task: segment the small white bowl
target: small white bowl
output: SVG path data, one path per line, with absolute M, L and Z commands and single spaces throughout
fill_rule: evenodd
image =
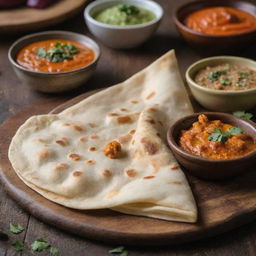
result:
M 106 45 L 112 48 L 132 48 L 137 46 L 141 44 L 147 40 L 153 33 L 157 28 L 162 18 L 163 14 L 163 10 L 161 6 L 157 3 L 153 1 L 149 0 L 97 0 L 88 5 L 84 11 L 84 15 L 86 23 L 91 33 L 99 39 Z M 105 9 L 113 6 L 119 4 L 127 4 L 134 5 L 139 7 L 144 8 L 154 13 L 156 17 L 155 19 L 149 22 L 142 24 L 125 26 L 111 25 L 99 22 L 93 18 L 97 13 Z

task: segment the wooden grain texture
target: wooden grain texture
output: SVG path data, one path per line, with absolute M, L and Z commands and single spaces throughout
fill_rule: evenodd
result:
M 10 9 L 0 9 L 0 33 L 3 34 L 8 33 L 6 34 L 15 33 L 21 31 L 27 31 L 36 30 L 52 25 L 62 22 L 67 19 L 73 16 L 83 9 L 86 3 L 86 0 L 77 0 L 73 1 L 67 0 L 61 0 L 52 5 L 47 8 L 43 9 L 38 9 L 24 6 Z
M 178 36 L 171 18 L 171 14 L 177 6 L 188 0 L 181 0 L 177 1 L 171 0 L 159 0 L 165 11 L 164 18 L 156 34 L 147 42 L 139 48 L 122 51 L 113 50 L 106 47 L 99 42 L 102 52 L 101 58 L 99 62 L 96 74 L 90 79 L 86 85 L 75 91 L 63 94 L 58 96 L 62 100 L 76 96 L 87 91 L 102 87 L 106 87 L 119 82 L 127 78 L 147 65 L 171 48 L 175 48 L 182 76 L 184 77 L 184 73 L 187 67 L 195 61 L 205 56 L 209 56 L 207 50 L 203 53 L 195 51 L 191 48 Z M 72 255 L 81 256 L 105 256 L 109 255 L 107 251 L 115 246 L 95 242 L 91 240 L 80 238 L 45 224 L 26 213 L 11 199 L 2 191 L 0 185 L 0 228 L 8 229 L 9 222 L 17 215 L 17 222 L 23 223 L 25 219 L 29 225 L 26 233 L 22 233 L 22 237 L 28 246 L 36 238 L 42 237 L 53 242 L 55 246 L 59 248 L 61 256 L 68 256 Z M 146 246 L 143 248 L 131 247 L 127 247 L 130 256 L 202 256 L 256 256 L 256 221 L 238 229 L 210 239 L 191 243 L 180 246 L 168 246 L 151 249 Z M 8 117 L 13 115 L 22 108 L 34 102 L 39 99 L 46 100 L 57 96 L 38 93 L 21 84 L 16 77 L 7 59 L 7 53 L 9 46 L 20 36 L 14 35 L 12 36 L 1 36 L 0 47 L 0 122 L 2 122 Z M 74 18 L 60 25 L 50 28 L 56 30 L 60 29 L 73 31 L 91 36 L 85 27 L 82 12 Z M 0 256 L 21 255 L 18 253 L 14 253 L 10 246 L 11 242 L 5 243 L 0 242 Z M 256 59 L 256 53 L 255 48 L 253 45 L 246 50 L 234 53 L 234 55 Z M 22 256 L 34 255 L 28 249 Z M 42 252 L 38 255 L 45 256 L 50 256 L 48 252 Z M 16 241 L 16 236 L 11 234 L 11 241 Z M 7 253 L 5 248 L 9 248 Z M 37 108 L 36 103 L 33 107 Z M 22 30 L 18 33 L 24 33 Z
M 45 100 L 37 103 L 37 109 L 32 105 L 19 112 L 14 116 L 3 123 L 0 127 L 0 141 L 3 143 L 0 151 L 0 176 L 4 187 L 8 194 L 16 200 L 21 206 L 40 219 L 48 223 L 78 235 L 99 240 L 103 242 L 128 244 L 129 245 L 144 245 L 177 244 L 189 241 L 200 239 L 218 234 L 234 228 L 253 220 L 256 218 L 256 191 L 255 187 L 256 173 L 256 168 L 249 172 L 229 180 L 218 182 L 207 182 L 196 178 L 187 174 L 189 180 L 195 197 L 197 202 L 199 213 L 199 218 L 197 224 L 191 224 L 163 221 L 150 218 L 138 217 L 119 213 L 108 210 L 86 211 L 80 211 L 66 208 L 49 201 L 27 187 L 16 175 L 10 164 L 7 155 L 9 144 L 18 127 L 30 116 L 36 114 L 48 113 L 59 102 L 56 100 Z M 88 92 L 79 96 L 56 108 L 52 113 L 57 113 L 90 96 L 93 92 Z

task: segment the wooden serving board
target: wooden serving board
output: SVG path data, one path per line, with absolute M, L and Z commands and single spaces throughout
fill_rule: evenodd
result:
M 54 25 L 63 21 L 73 16 L 82 10 L 86 4 L 87 0 L 59 0 L 54 4 L 44 9 L 40 9 L 32 8 L 24 6 L 19 7 L 10 9 L 0 9 L 0 34 L 9 34 L 17 32 L 21 32 L 34 30 L 38 30 L 48 26 Z
M 7 155 L 9 144 L 18 127 L 29 117 L 34 114 L 53 113 L 57 113 L 94 93 L 90 92 L 81 95 L 57 107 L 60 102 L 54 99 L 37 102 L 29 106 L 4 122 L 0 127 L 0 140 L 1 144 L 0 155 L 0 178 L 6 192 L 24 208 L 32 214 L 48 224 L 53 225 L 59 228 L 78 235 L 106 242 L 126 245 L 166 245 L 177 244 L 216 235 L 244 224 L 256 218 L 256 189 L 255 185 L 256 175 L 256 170 L 226 181 L 216 182 L 207 182 L 188 175 L 187 176 L 198 205 L 199 214 L 199 218 L 196 224 L 181 223 L 134 216 L 119 213 L 109 210 L 90 210 L 84 211 L 71 209 L 61 206 L 46 199 L 25 185 L 18 177 L 12 168 Z

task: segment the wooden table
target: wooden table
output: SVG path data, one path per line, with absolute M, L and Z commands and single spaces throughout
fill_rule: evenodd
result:
M 160 4 L 164 7 L 165 15 L 162 23 L 154 37 L 142 46 L 136 49 L 122 51 L 112 50 L 100 44 L 102 51 L 102 55 L 98 65 L 97 72 L 89 82 L 82 88 L 74 92 L 56 96 L 38 93 L 31 90 L 19 82 L 14 73 L 7 58 L 7 52 L 9 47 L 20 35 L 9 37 L 5 36 L 1 36 L 0 45 L 0 123 L 27 105 L 32 104 L 36 107 L 36 100 L 41 99 L 55 98 L 59 101 L 64 101 L 89 90 L 109 86 L 122 81 L 149 64 L 158 57 L 170 49 L 175 48 L 183 78 L 186 69 L 190 64 L 204 56 L 190 48 L 178 35 L 172 22 L 171 13 L 178 3 L 186 2 L 182 0 L 177 1 L 161 0 Z M 19 223 L 27 230 L 19 235 L 12 235 L 9 242 L 0 242 L 0 256 L 23 255 L 36 255 L 27 251 L 22 254 L 16 253 L 11 248 L 11 243 L 17 240 L 22 241 L 29 246 L 35 239 L 42 237 L 60 250 L 59 255 L 64 256 L 74 255 L 79 256 L 100 256 L 109 255 L 108 250 L 119 245 L 108 245 L 74 236 L 45 224 L 39 221 L 19 207 L 17 203 L 7 196 L 0 187 L 0 229 L 8 231 L 10 222 L 15 223 Z M 162 256 L 181 255 L 197 256 L 205 255 L 209 256 L 230 255 L 235 256 L 256 255 L 256 221 L 233 231 L 220 235 L 217 237 L 180 246 L 157 248 L 142 248 L 130 247 L 126 249 L 129 251 L 129 256 L 149 256 L 158 255 Z M 83 20 L 82 13 L 75 18 L 51 29 L 60 29 L 73 31 L 87 34 L 91 36 L 88 32 Z M 237 55 L 256 59 L 256 50 L 252 48 L 242 52 L 238 52 Z M 50 255 L 46 252 L 40 252 L 39 256 Z

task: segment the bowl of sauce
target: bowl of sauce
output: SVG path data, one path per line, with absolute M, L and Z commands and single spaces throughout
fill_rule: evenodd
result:
M 157 2 L 144 0 L 98 0 L 89 4 L 84 11 L 84 15 L 87 26 L 92 34 L 102 41 L 102 43 L 112 48 L 133 48 L 143 43 L 152 35 L 159 25 L 163 15 L 163 9 Z
M 90 77 L 94 71 L 100 55 L 100 50 L 97 44 L 91 39 L 83 35 L 66 31 L 46 31 L 25 36 L 18 40 L 10 47 L 8 55 L 10 61 L 19 79 L 25 84 L 39 91 L 52 93 L 61 92 L 73 89 L 85 83 Z
M 216 111 L 227 112 L 250 109 L 256 106 L 256 62 L 250 59 L 232 56 L 214 56 L 216 57 L 204 58 L 194 63 L 187 69 L 185 77 L 193 96 L 204 108 Z
M 204 112 L 187 116 L 177 121 L 168 131 L 167 137 L 170 148 L 179 162 L 190 172 L 194 175 L 201 178 L 212 180 L 228 178 L 244 172 L 255 166 L 256 160 L 256 124 L 237 117 L 230 114 L 214 112 Z
M 218 0 L 212 1 L 200 1 L 190 2 L 178 8 L 175 13 L 174 20 L 177 28 L 186 41 L 198 48 L 207 47 L 207 51 L 213 53 L 233 51 L 240 48 L 245 48 L 251 43 L 256 42 L 256 5 L 251 2 L 236 0 L 228 0 L 224 1 Z

